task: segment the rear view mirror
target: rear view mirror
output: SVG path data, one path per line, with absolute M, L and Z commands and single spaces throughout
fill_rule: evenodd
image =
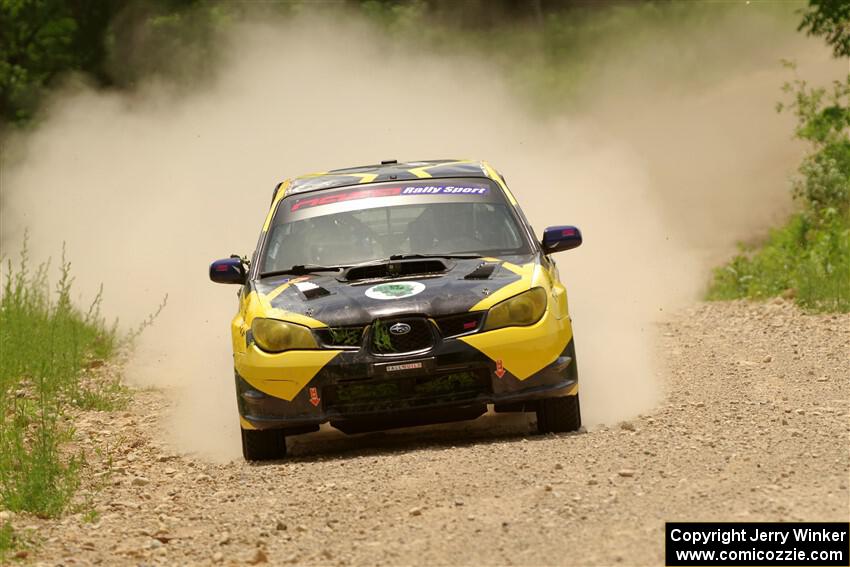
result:
M 542 244 L 545 253 L 547 254 L 572 249 L 577 247 L 582 244 L 582 236 L 580 231 L 577 227 L 571 226 L 554 226 L 545 229 Z
M 240 258 L 232 258 L 216 260 L 210 265 L 209 272 L 210 280 L 216 283 L 231 284 L 245 284 L 247 276 L 245 266 Z

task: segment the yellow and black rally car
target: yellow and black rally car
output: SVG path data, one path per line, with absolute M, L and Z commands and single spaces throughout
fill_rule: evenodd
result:
M 484 161 L 439 160 L 401 163 L 393 162 L 313 174 L 285 181 L 277 186 L 257 247 L 250 262 L 236 256 L 211 263 L 209 274 L 213 282 L 239 284 L 239 309 L 232 322 L 235 377 L 244 457 L 249 460 L 276 459 L 286 455 L 286 436 L 315 431 L 325 422 L 346 433 L 477 418 L 493 403 L 495 411 L 535 411 L 540 432 L 565 432 L 581 426 L 575 351 L 566 292 L 549 254 L 581 245 L 581 232 L 573 226 L 549 227 L 539 242 L 502 176 Z

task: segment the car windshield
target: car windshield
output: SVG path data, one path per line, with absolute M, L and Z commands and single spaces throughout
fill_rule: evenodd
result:
M 501 191 L 484 179 L 433 180 L 380 184 L 289 197 L 281 202 L 274 216 L 262 249 L 260 274 L 289 269 L 293 266 L 324 266 L 349 265 L 383 259 L 402 254 L 451 255 L 464 254 L 499 255 L 528 253 L 530 248 L 515 211 L 505 200 Z

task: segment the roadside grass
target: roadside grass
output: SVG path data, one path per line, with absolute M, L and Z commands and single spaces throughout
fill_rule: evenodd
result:
M 82 385 L 77 389 L 76 398 L 71 402 L 77 407 L 84 410 L 89 410 L 109 412 L 125 409 L 129 403 L 131 397 L 128 389 L 121 382 L 119 377 L 99 381 L 95 384 L 90 386 Z
M 10 521 L 0 521 L 0 565 L 7 565 L 10 559 L 19 559 L 27 556 L 27 550 L 33 546 L 22 534 L 16 533 Z
M 3 522 L 0 526 L 0 562 L 5 562 L 7 553 L 15 547 L 14 532 L 10 523 L 8 522 Z
M 777 296 L 792 298 L 803 308 L 815 312 L 850 312 L 850 216 L 836 217 L 819 226 L 812 224 L 803 213 L 793 216 L 785 226 L 772 230 L 766 242 L 760 248 L 745 248 L 725 265 L 715 269 L 713 279 L 707 295 L 708 300 L 725 300 L 739 298 L 764 299 Z
M 57 517 L 67 510 L 80 483 L 86 456 L 69 451 L 66 444 L 73 437 L 74 429 L 64 417 L 70 408 L 112 410 L 126 403 L 130 393 L 117 380 L 101 383 L 81 379 L 83 370 L 100 365 L 114 355 L 121 344 L 116 324 L 107 324 L 100 314 L 101 295 L 100 291 L 86 310 L 78 309 L 71 301 L 72 278 L 71 264 L 62 257 L 58 281 L 52 289 L 48 279 L 49 262 L 33 267 L 25 244 L 17 263 L 7 259 L 4 263 L 5 274 L 0 299 L 0 508 L 13 513 L 26 512 L 41 517 Z M 7 523 L 0 528 L 0 562 L 5 550 L 16 545 L 11 525 Z

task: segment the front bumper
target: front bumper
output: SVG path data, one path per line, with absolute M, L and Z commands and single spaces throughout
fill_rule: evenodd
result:
M 328 422 L 345 432 L 350 432 L 475 418 L 485 412 L 487 404 L 495 404 L 497 410 L 516 411 L 532 409 L 537 399 L 576 394 L 578 381 L 572 338 L 554 361 L 521 381 L 498 361 L 494 361 L 475 348 L 459 340 L 446 340 L 427 353 L 389 358 L 368 355 L 357 351 L 341 351 L 330 360 L 289 400 L 274 395 L 255 381 L 250 382 L 236 373 L 238 405 L 243 427 L 257 429 L 280 428 L 294 434 L 313 431 L 322 423 Z M 287 371 L 281 368 L 279 381 L 285 384 Z

